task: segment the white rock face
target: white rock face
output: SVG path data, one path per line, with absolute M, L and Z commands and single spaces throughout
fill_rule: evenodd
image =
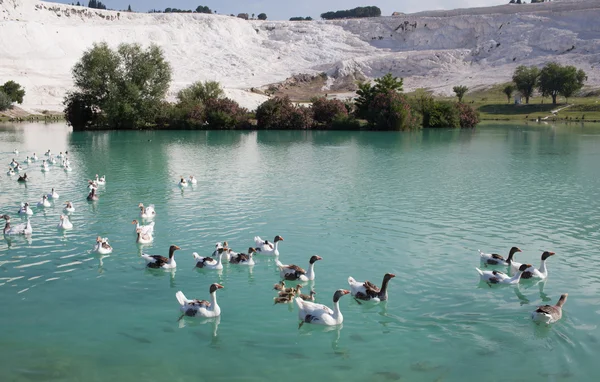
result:
M 247 21 L 229 16 L 197 14 L 151 14 L 108 11 L 30 0 L 0 0 L 0 82 L 12 79 L 24 85 L 27 92 L 24 105 L 29 110 L 61 110 L 63 97 L 72 85 L 70 70 L 82 53 L 96 42 L 105 41 L 114 48 L 120 43 L 159 44 L 174 69 L 170 98 L 182 87 L 199 80 L 215 80 L 222 83 L 228 95 L 252 110 L 266 98 L 245 90 L 284 80 L 296 73 L 328 73 L 328 85 L 335 85 L 335 79 L 347 76 L 377 77 L 389 72 L 404 78 L 406 90 L 423 87 L 449 95 L 453 86 L 461 84 L 473 88 L 508 81 L 517 65 L 542 65 L 550 61 L 576 65 L 588 73 L 588 84 L 600 87 L 600 2 L 596 0 L 568 1 L 429 12 L 381 18 L 302 22 Z

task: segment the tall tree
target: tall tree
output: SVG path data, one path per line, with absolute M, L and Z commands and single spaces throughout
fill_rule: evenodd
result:
M 553 104 L 557 104 L 557 97 L 559 94 L 567 98 L 573 95 L 574 93 L 582 88 L 587 77 L 584 71 L 573 66 L 563 66 L 555 62 L 552 62 L 545 65 L 540 72 L 538 88 L 542 95 L 552 97 Z
M 257 15 L 257 18 L 260 20 L 267 20 L 267 15 L 265 13 L 261 13 Z
M 132 12 L 131 5 L 128 5 L 128 9 L 127 10 L 128 12 Z
M 463 101 L 463 98 L 466 93 L 467 93 L 468 89 L 468 87 L 467 87 L 463 85 L 459 86 L 455 86 L 453 87 L 453 91 L 456 95 L 458 97 L 458 101 L 461 102 Z
M 11 80 L 12 81 L 7 81 L 4 85 L 0 86 L 0 91 L 4 92 L 9 98 L 11 102 L 15 102 L 21 104 L 23 103 L 23 98 L 25 94 L 25 90 L 21 86 L 21 85 Z
M 503 92 L 507 97 L 508 104 L 509 102 L 510 104 L 512 95 L 515 89 L 515 86 L 512 84 L 508 84 L 503 88 Z
M 526 104 L 528 104 L 530 98 L 533 94 L 538 78 L 540 74 L 540 70 L 534 66 L 527 67 L 523 65 L 519 65 L 516 69 L 513 75 L 512 79 L 515 84 L 517 89 L 526 100 Z

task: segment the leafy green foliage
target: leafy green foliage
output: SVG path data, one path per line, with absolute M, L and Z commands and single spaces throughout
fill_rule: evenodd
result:
M 88 6 L 89 8 L 100 9 L 107 9 L 106 5 L 105 5 L 101 2 L 97 0 L 89 0 Z
M 474 108 L 467 104 L 462 103 L 458 103 L 454 106 L 458 109 L 459 114 L 460 128 L 474 128 L 479 122 L 479 114 Z
M 410 107 L 404 96 L 392 90 L 385 92 L 379 92 L 375 94 L 369 106 L 367 116 L 367 120 L 371 129 L 382 130 L 405 130 L 417 127 L 414 119 L 411 113 Z
M 453 91 L 456 95 L 458 97 L 458 101 L 461 102 L 463 101 L 463 98 L 466 93 L 467 93 L 468 89 L 468 87 L 463 85 L 459 86 L 455 86 L 453 87 Z
M 353 9 L 347 10 L 343 10 L 326 12 L 321 14 L 321 18 L 329 20 L 331 19 L 354 18 L 373 17 L 377 17 L 381 16 L 381 11 L 379 7 L 373 6 L 366 6 L 364 7 L 358 7 Z
M 293 105 L 288 95 L 283 97 L 273 97 L 259 105 L 256 111 L 257 127 L 264 129 L 308 129 L 312 127 L 313 123 L 312 113 L 310 109 Z
M 312 17 L 308 16 L 309 17 L 292 17 L 288 20 L 291 21 L 311 21 L 313 20 Z
M 573 66 L 563 66 L 555 62 L 552 62 L 545 65 L 540 72 L 538 87 L 543 96 L 551 96 L 553 103 L 555 105 L 559 94 L 564 96 L 566 98 L 570 97 L 582 88 L 587 77 L 584 71 Z
M 237 102 L 227 98 L 213 98 L 206 101 L 205 106 L 205 120 L 209 127 L 215 129 L 232 129 L 238 127 L 246 127 L 248 120 L 248 110 L 239 106 Z
M 9 96 L 0 89 L 0 111 L 2 111 L 6 110 L 10 108 L 12 104 L 12 102 Z
M 224 92 L 219 82 L 213 81 L 207 81 L 203 82 L 199 81 L 194 83 L 178 92 L 177 97 L 180 104 L 186 104 L 205 103 L 210 100 L 217 99 L 223 97 Z
M 257 19 L 265 21 L 263 20 L 267 20 L 267 15 L 265 13 L 261 13 L 257 15 Z
M 311 100 L 311 108 L 313 115 L 314 121 L 319 124 L 328 125 L 332 124 L 334 120 L 344 117 L 348 116 L 348 112 L 345 105 L 342 101 L 335 99 L 330 100 L 324 97 L 319 97 Z
M 8 96 L 11 101 L 11 103 L 14 102 L 21 104 L 23 103 L 23 99 L 25 95 L 25 90 L 21 86 L 21 85 L 11 80 L 12 81 L 7 81 L 4 85 L 0 86 L 0 91 L 4 92 Z
M 393 92 L 403 92 L 403 79 L 394 77 L 390 72 L 382 77 L 375 79 L 375 85 L 371 85 L 371 83 L 358 83 L 358 89 L 356 92 L 358 96 L 355 100 L 356 114 L 358 118 L 368 119 L 368 116 L 370 105 L 378 94 Z
M 513 94 L 515 90 L 515 86 L 513 84 L 509 84 L 505 86 L 502 91 L 507 96 L 507 100 L 509 104 L 511 101 L 512 94 Z
M 515 84 L 517 89 L 526 100 L 526 104 L 528 104 L 530 98 L 533 94 L 540 72 L 538 68 L 534 66 L 527 67 L 523 65 L 519 65 L 516 69 L 513 75 L 512 79 Z
M 196 8 L 195 12 L 198 13 L 212 14 L 212 10 L 207 6 L 203 6 L 201 5 Z

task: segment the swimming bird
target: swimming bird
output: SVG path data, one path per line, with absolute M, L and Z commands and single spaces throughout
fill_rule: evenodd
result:
M 175 251 L 182 249 L 176 245 L 171 245 L 169 248 L 169 257 L 167 258 L 163 256 L 158 255 L 154 255 L 142 254 L 141 256 L 146 262 L 148 268 L 157 269 L 161 268 L 164 269 L 171 269 L 176 267 L 176 263 L 174 257 Z
M 148 205 L 150 206 L 145 207 L 143 203 L 139 203 L 138 207 L 140 208 L 140 217 L 143 219 L 152 219 L 154 218 L 156 214 L 154 206 L 154 204 Z
M 182 318 L 183 316 L 198 317 L 203 317 L 207 318 L 216 317 L 221 314 L 221 309 L 217 303 L 216 291 L 223 288 L 223 286 L 217 283 L 212 283 L 209 289 L 209 292 L 211 297 L 211 301 L 201 300 L 195 299 L 191 300 L 186 298 L 184 294 L 179 290 L 176 294 L 177 301 L 180 305 L 180 309 L 183 313 Z
M 308 272 L 298 266 L 293 264 L 287 265 L 282 264 L 277 258 L 275 262 L 279 269 L 281 278 L 287 280 L 296 280 L 305 281 L 314 280 L 315 276 L 314 265 L 316 261 L 322 260 L 322 257 L 315 255 L 310 258 L 309 263 L 309 268 Z
M 67 172 L 71 172 L 72 170 L 72 169 L 68 163 L 65 163 L 64 167 L 64 171 Z
M 69 230 L 73 228 L 73 225 L 71 221 L 70 223 L 69 217 L 66 215 L 62 215 L 61 213 L 60 217 L 60 221 L 57 226 L 57 228 L 65 230 Z
M 90 192 L 87 197 L 87 200 L 90 201 L 95 201 L 99 200 L 99 196 L 96 193 L 96 188 L 92 188 Z
M 556 305 L 548 305 L 538 306 L 536 310 L 531 314 L 532 319 L 537 322 L 542 323 L 549 324 L 554 323 L 562 318 L 562 307 L 567 300 L 568 294 L 566 293 L 561 295 Z
M 19 215 L 33 215 L 33 212 L 29 206 L 29 203 L 27 202 L 23 203 L 21 203 L 21 207 L 18 212 Z
M 505 259 L 504 257 L 498 254 L 490 254 L 484 253 L 479 249 L 480 257 L 480 261 L 488 265 L 492 265 L 509 266 L 516 252 L 523 252 L 517 247 L 512 247 L 509 252 L 508 258 Z
M 73 202 L 67 201 L 65 204 L 65 208 L 62 210 L 68 213 L 71 213 L 75 211 L 75 209 L 72 203 Z
M 18 149 L 14 149 L 13 153 L 17 155 L 19 154 L 19 150 Z
M 41 200 L 37 204 L 37 206 L 38 208 L 51 207 L 52 205 L 48 199 L 49 198 L 45 195 L 43 195 Z
M 9 176 L 11 176 L 15 175 L 15 172 L 12 167 L 9 167 L 9 171 L 8 169 L 7 174 Z
M 189 178 L 189 183 L 191 183 L 193 185 L 197 184 L 197 179 L 192 175 L 190 175 Z
M 138 220 L 133 220 L 132 223 L 136 225 L 136 231 L 137 233 L 137 229 L 141 229 L 142 234 L 148 234 L 153 235 L 153 233 L 155 222 L 150 222 L 149 224 L 145 225 L 140 225 Z
M 35 152 L 34 152 L 30 158 L 32 161 L 37 161 L 38 159 L 38 158 Z
M 199 254 L 194 251 L 193 256 L 196 262 L 196 267 L 199 268 L 214 270 L 218 270 L 223 269 L 222 261 L 223 253 L 228 249 L 224 248 L 218 248 L 217 253 L 216 259 L 209 257 L 205 257 L 199 256 Z
M 95 180 L 96 184 L 101 185 L 105 185 L 106 183 L 105 175 L 104 175 L 101 177 L 98 176 L 98 174 L 95 175 Z
M 28 164 L 32 162 L 32 161 L 28 155 L 24 161 L 24 163 L 27 163 Z
M 541 261 L 539 269 L 534 268 L 536 267 L 531 266 L 523 272 L 522 279 L 538 279 L 545 280 L 548 276 L 548 271 L 546 265 L 546 260 L 555 254 L 554 252 L 544 251 L 541 257 Z M 516 265 L 511 264 L 511 269 L 517 265 L 521 265 L 520 263 L 514 264 Z
M 10 220 L 10 216 L 6 215 L 2 215 L 0 218 L 5 219 L 5 225 L 3 231 L 4 235 L 32 235 L 32 228 L 28 217 L 26 223 L 19 224 L 11 227 Z
M 54 200 L 59 199 L 59 195 L 60 194 L 56 193 L 54 188 L 52 188 L 51 193 L 47 194 L 47 197 Z
M 296 305 L 298 306 L 298 316 L 300 320 L 299 328 L 305 323 L 333 326 L 332 325 L 340 325 L 343 321 L 343 316 L 339 307 L 339 299 L 350 292 L 348 290 L 338 289 L 333 296 L 333 309 L 332 309 L 325 305 L 303 300 L 302 298 L 298 297 L 295 298 Z
M 279 242 L 284 240 L 282 236 L 276 235 L 272 244 L 267 240 L 263 240 L 258 236 L 254 237 L 255 244 L 255 248 L 257 252 L 263 255 L 279 256 L 278 245 Z
M 299 297 L 305 301 L 310 301 L 314 302 L 315 301 L 315 297 L 316 293 L 314 290 L 311 290 L 309 295 L 303 294 L 299 294 L 298 297 Z
M 274 284 L 273 290 L 278 290 L 280 291 L 285 289 L 285 282 L 286 281 L 282 280 L 278 283 Z
M 511 277 L 502 272 L 498 271 L 482 271 L 478 268 L 475 268 L 478 272 L 482 281 L 486 282 L 491 288 L 491 284 L 517 284 L 520 280 L 522 276 L 524 270 L 532 266 L 528 264 L 523 264 L 515 275 Z
M 248 248 L 248 252 L 247 254 L 243 253 L 240 253 L 235 255 L 231 257 L 229 261 L 231 264 L 250 265 L 254 265 L 255 263 L 253 259 L 253 254 L 256 253 L 255 249 L 251 247 Z
M 141 228 L 137 228 L 136 233 L 137 234 L 136 243 L 141 244 L 147 244 L 152 242 L 153 241 L 153 237 L 151 233 L 144 233 Z
M 46 161 L 47 160 L 43 160 L 43 162 L 41 166 L 41 171 L 44 172 L 49 172 L 50 170 L 50 169 Z
M 293 302 L 294 296 L 290 294 L 291 295 L 282 296 L 278 296 L 273 298 L 274 302 L 274 306 L 276 304 L 284 304 Z
M 26 173 L 24 173 L 23 176 L 20 175 L 17 181 L 20 182 L 27 182 L 29 179 Z
M 386 273 L 383 278 L 381 289 L 374 284 L 368 281 L 362 282 L 357 281 L 352 277 L 348 277 L 348 282 L 351 288 L 351 294 L 357 299 L 369 301 L 369 300 L 376 301 L 383 301 L 387 300 L 388 296 L 387 291 L 388 284 L 391 279 L 395 277 L 395 275 L 390 273 Z
M 9 165 L 14 168 L 15 167 L 18 165 L 18 162 L 13 158 L 11 162 L 10 161 Z
M 293 297 L 299 294 L 302 287 L 302 285 L 301 284 L 297 284 L 295 287 L 287 288 L 284 289 L 277 293 L 279 297 L 284 297 L 290 295 Z
M 183 187 L 188 187 L 188 183 L 186 179 L 183 178 L 185 177 L 180 177 L 180 182 L 178 183 L 180 187 L 185 188 Z
M 103 255 L 112 253 L 113 249 L 108 242 L 108 238 L 103 238 L 99 236 L 98 236 L 96 240 L 96 244 L 94 245 L 93 252 L 95 252 Z

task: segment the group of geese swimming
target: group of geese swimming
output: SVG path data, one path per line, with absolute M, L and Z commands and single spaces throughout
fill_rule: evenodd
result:
M 65 153 L 61 152 L 55 156 L 54 156 L 49 149 L 44 155 L 49 159 L 42 159 L 41 170 L 43 172 L 49 172 L 51 169 L 50 165 L 56 165 L 60 159 L 60 165 L 66 173 L 72 171 L 67 150 Z M 13 176 L 23 171 L 22 165 L 13 158 L 9 165 L 9 169 L 7 172 L 7 176 Z M 38 156 L 34 152 L 31 156 L 27 156 L 24 162 L 29 165 L 39 160 Z M 27 172 L 22 175 L 19 175 L 18 182 L 24 182 L 28 181 Z M 15 148 L 14 153 L 18 155 L 19 151 Z

